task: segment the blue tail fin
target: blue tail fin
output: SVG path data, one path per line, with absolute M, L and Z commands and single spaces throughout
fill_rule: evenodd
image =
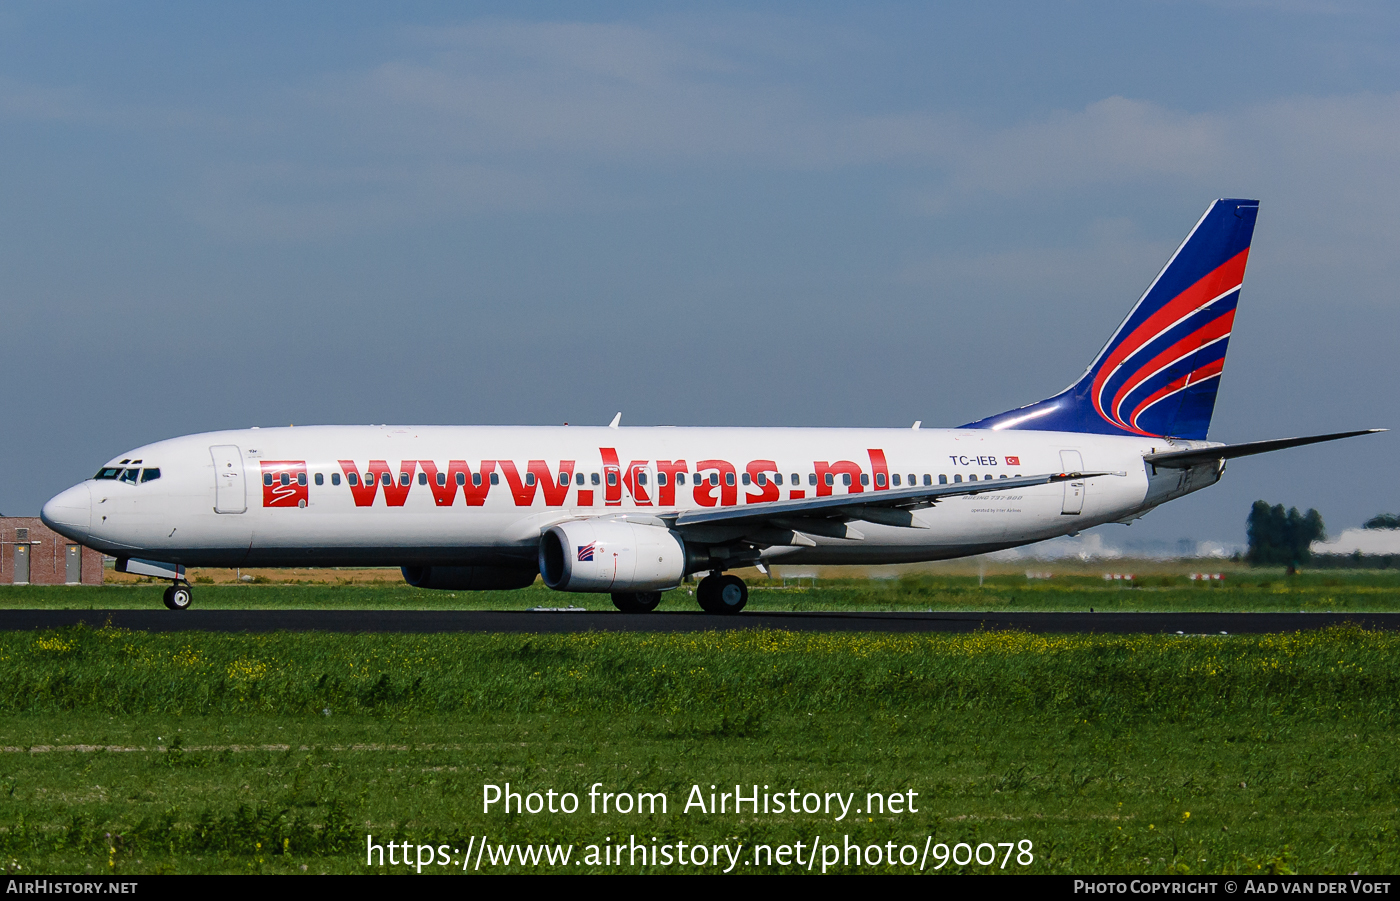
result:
M 1214 201 L 1078 382 L 1054 397 L 962 426 L 962 428 L 1061 431 L 1206 439 L 1258 210 L 1257 200 L 1221 199 Z

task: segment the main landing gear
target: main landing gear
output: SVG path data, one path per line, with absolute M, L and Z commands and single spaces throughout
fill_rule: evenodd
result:
M 662 595 L 658 590 L 651 592 L 627 593 L 614 593 L 610 596 L 616 608 L 623 613 L 647 613 L 652 611 L 659 605 Z
M 745 607 L 748 597 L 747 587 L 743 580 L 734 575 L 712 574 L 701 580 L 696 588 L 696 597 L 702 609 L 707 613 L 719 615 L 737 614 Z M 662 592 L 614 593 L 610 596 L 616 608 L 623 613 L 647 613 L 653 611 L 661 601 Z M 167 592 L 167 605 L 170 605 L 169 592 Z
M 739 613 L 747 603 L 748 595 L 747 587 L 743 580 L 734 575 L 712 574 L 700 581 L 696 590 L 696 599 L 706 613 L 731 615 Z
M 192 600 L 192 592 L 189 584 L 181 581 L 176 581 L 170 587 L 166 588 L 163 594 L 163 600 L 166 607 L 172 610 L 186 610 L 190 607 Z

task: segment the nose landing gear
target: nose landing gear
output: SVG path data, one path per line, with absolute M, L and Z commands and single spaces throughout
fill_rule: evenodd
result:
M 177 581 L 164 590 L 163 600 L 166 607 L 172 610 L 185 610 L 190 607 L 192 600 L 192 593 L 189 584 Z
M 118 572 L 164 580 L 168 579 L 171 583 L 162 596 L 164 603 L 170 610 L 184 610 L 189 608 L 192 598 L 190 585 L 185 579 L 186 572 L 184 565 L 143 559 L 118 557 L 115 568 Z
M 696 590 L 696 598 L 702 609 L 707 613 L 721 615 L 730 615 L 739 613 L 747 603 L 748 596 L 747 585 L 738 576 L 717 574 L 708 576 L 700 581 Z

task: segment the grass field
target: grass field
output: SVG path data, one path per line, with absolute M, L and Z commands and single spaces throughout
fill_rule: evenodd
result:
M 1400 571 L 1329 570 L 1286 576 L 1282 570 L 1256 570 L 1225 564 L 1224 582 L 1191 581 L 1189 565 L 1113 563 L 1093 567 L 1082 564 L 1059 567 L 1050 579 L 1028 579 L 1024 569 L 994 568 L 980 575 L 966 566 L 906 572 L 890 578 L 767 579 L 753 571 L 742 572 L 751 587 L 749 609 L 757 611 L 798 610 L 1020 610 L 1183 611 L 1311 611 L 1366 612 L 1400 611 Z M 521 610 L 536 606 L 579 606 L 591 609 L 614 609 L 607 594 L 552 593 L 538 582 L 530 589 L 501 592 L 447 592 L 416 589 L 404 584 L 397 570 L 255 571 L 258 583 L 232 583 L 221 570 L 219 583 L 197 570 L 193 572 L 196 609 L 339 609 L 360 608 Z M 101 586 L 0 586 L 0 609 L 25 607 L 100 609 L 159 607 L 162 584 L 130 580 Z M 666 594 L 659 610 L 696 610 L 691 584 Z M 1103 572 L 1133 572 L 1134 582 L 1104 581 Z
M 431 870 L 456 872 L 470 843 L 565 843 L 575 848 L 569 872 L 643 869 L 576 862 L 591 844 L 606 849 L 618 842 L 768 845 L 849 841 L 867 848 L 1031 841 L 1035 862 L 1006 872 L 1393 872 L 1400 868 L 1400 748 L 1395 739 L 1400 688 L 1400 636 L 1349 629 L 1280 636 L 813 635 L 785 633 L 506 635 L 151 634 L 81 628 L 47 633 L 0 633 L 0 859 L 21 872 L 361 872 L 367 839 L 444 846 L 451 863 Z M 916 793 L 917 812 L 850 815 L 682 812 L 692 787 L 736 785 L 851 794 L 862 808 L 868 793 Z M 574 815 L 482 813 L 483 783 L 509 783 L 517 790 L 576 792 L 583 807 Z M 667 814 L 588 813 L 588 788 L 617 793 L 665 792 Z M 293 588 L 229 586 L 248 599 Z M 940 872 L 1002 870 L 949 863 Z M 718 871 L 710 866 L 658 867 L 669 872 Z M 736 869 L 755 870 L 747 849 Z

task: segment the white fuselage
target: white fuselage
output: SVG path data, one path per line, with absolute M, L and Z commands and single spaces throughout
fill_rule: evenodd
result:
M 763 559 L 799 564 L 879 564 L 951 558 L 1036 542 L 1107 522 L 1128 521 L 1159 504 L 1218 481 L 1219 466 L 1153 471 L 1142 455 L 1206 443 L 1063 432 L 884 429 L 317 426 L 213 432 L 147 444 L 113 460 L 106 469 L 159 469 L 159 477 L 88 479 L 46 504 L 45 520 L 71 538 L 112 555 L 191 565 L 407 566 L 528 565 L 535 560 L 542 531 L 560 522 L 621 514 L 652 514 L 910 486 L 1061 472 L 1109 472 L 1087 480 L 945 499 L 916 513 L 919 529 L 858 522 L 859 540 L 813 537 L 816 546 L 766 548 Z

